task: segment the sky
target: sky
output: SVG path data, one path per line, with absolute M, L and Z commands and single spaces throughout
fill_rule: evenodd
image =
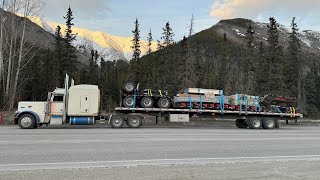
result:
M 127 37 L 132 36 L 132 30 L 134 27 L 134 22 L 137 17 L 139 21 L 141 38 L 145 40 L 150 29 L 153 34 L 154 40 L 159 40 L 164 26 L 169 21 L 175 34 L 175 40 L 180 40 L 183 36 L 188 34 L 188 28 L 193 13 L 195 20 L 195 32 L 209 28 L 222 19 L 227 19 L 239 17 L 251 19 L 256 21 L 265 22 L 272 16 L 276 18 L 278 22 L 289 27 L 292 17 L 296 17 L 300 30 L 315 30 L 320 31 L 320 0 L 44 0 L 46 5 L 42 13 L 44 19 L 50 21 L 64 23 L 63 17 L 66 13 L 69 4 L 74 11 L 74 23 L 76 27 L 105 32 L 117 36 Z

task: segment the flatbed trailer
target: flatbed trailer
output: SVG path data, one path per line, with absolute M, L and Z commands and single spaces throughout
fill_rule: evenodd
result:
M 238 111 L 229 110 L 195 109 L 182 109 L 170 108 L 166 109 L 162 108 L 135 108 L 119 107 L 115 107 L 115 114 L 109 118 L 109 122 L 111 126 L 116 128 L 118 127 L 114 126 L 112 121 L 114 116 L 122 118 L 123 121 L 127 121 L 133 116 L 143 119 L 143 115 L 147 114 L 156 117 L 156 123 L 158 123 L 158 117 L 162 117 L 166 118 L 169 122 L 188 122 L 190 117 L 195 116 L 209 118 L 236 119 L 236 124 L 238 128 L 246 128 L 248 127 L 252 129 L 264 128 L 267 129 L 279 128 L 278 120 L 287 120 L 285 121 L 293 120 L 297 121 L 298 119 L 303 117 L 303 114 L 297 113 L 286 113 L 264 112 Z M 178 119 L 182 114 L 183 118 Z

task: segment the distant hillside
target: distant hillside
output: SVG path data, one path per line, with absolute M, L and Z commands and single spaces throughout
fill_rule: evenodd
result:
M 104 32 L 93 31 L 88 29 L 83 29 L 75 27 L 72 31 L 77 34 L 75 45 L 78 46 L 84 45 L 84 44 L 92 46 L 95 49 L 99 51 L 102 56 L 107 60 L 118 60 L 120 59 L 130 61 L 133 53 L 131 48 L 132 44 L 132 37 L 123 37 L 115 36 L 108 34 Z M 65 30 L 65 25 L 53 22 L 48 22 L 41 19 L 37 17 L 30 17 L 29 19 L 47 31 L 53 34 L 55 30 L 58 25 L 62 28 L 62 32 L 66 31 Z M 141 49 L 142 55 L 146 54 L 148 48 L 147 46 L 148 42 L 142 40 L 140 46 L 141 44 Z M 152 46 L 152 50 L 155 51 L 157 47 L 157 43 L 153 41 Z
M 267 23 L 256 22 L 251 20 L 238 18 L 237 19 L 223 20 L 218 23 L 211 28 L 213 30 L 222 36 L 225 32 L 227 34 L 228 38 L 240 43 L 245 43 L 245 38 L 247 29 L 250 24 L 253 26 L 255 41 L 260 42 L 267 42 L 268 33 L 267 35 L 268 30 Z M 309 52 L 320 54 L 320 32 L 300 29 L 299 38 L 304 49 Z M 279 41 L 282 46 L 287 47 L 289 39 L 288 40 L 288 35 L 291 30 L 290 28 L 280 24 L 279 27 Z

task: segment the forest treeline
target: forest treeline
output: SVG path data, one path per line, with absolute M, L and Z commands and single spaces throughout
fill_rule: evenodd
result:
M 119 102 L 119 90 L 125 81 L 132 81 L 136 83 L 140 83 L 142 88 L 156 89 L 167 89 L 172 96 L 184 88 L 191 87 L 221 89 L 228 95 L 237 93 L 255 95 L 262 95 L 271 94 L 285 96 L 298 97 L 298 107 L 307 115 L 311 117 L 319 117 L 320 101 L 320 80 L 317 56 L 304 50 L 298 37 L 298 26 L 293 18 L 291 24 L 291 31 L 288 35 L 289 47 L 282 47 L 279 42 L 279 26 L 274 18 L 269 19 L 267 43 L 257 42 L 254 37 L 255 31 L 252 25 L 248 25 L 244 44 L 231 40 L 226 34 L 221 35 L 211 28 L 198 33 L 194 35 L 194 18 L 192 17 L 188 31 L 188 35 L 178 42 L 174 42 L 174 32 L 169 21 L 164 25 L 161 39 L 157 40 L 158 51 L 152 52 L 151 46 L 154 41 L 151 29 L 148 34 L 149 48 L 147 55 L 142 56 L 140 48 L 140 32 L 138 18 L 134 21 L 132 46 L 133 56 L 129 64 L 123 60 L 106 61 L 93 47 L 88 46 L 84 47 L 87 57 L 87 63 L 79 63 L 78 56 L 78 50 L 73 43 L 78 36 L 72 32 L 74 16 L 70 6 L 64 18 L 67 27 L 65 32 L 61 32 L 61 27 L 57 27 L 54 36 L 54 48 L 43 48 L 26 41 L 23 26 L 16 26 L 27 22 L 28 13 L 21 17 L 15 16 L 14 4 L 2 6 L 1 16 L 7 16 L 8 22 L 1 23 L 0 30 L 0 109 L 11 109 L 15 107 L 17 102 L 23 100 L 41 101 L 46 100 L 47 92 L 63 86 L 63 79 L 66 72 L 74 78 L 77 84 L 98 84 L 101 90 L 101 109 L 111 111 Z M 31 2 L 41 6 L 40 0 L 30 0 L 24 1 L 12 0 L 25 7 Z

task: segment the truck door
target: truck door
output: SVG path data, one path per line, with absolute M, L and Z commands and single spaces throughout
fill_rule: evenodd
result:
M 50 124 L 55 124 L 57 125 L 62 124 L 63 115 L 64 111 L 64 103 L 63 101 L 64 95 L 60 94 L 55 94 L 52 96 L 50 109 L 51 115 L 51 119 Z

